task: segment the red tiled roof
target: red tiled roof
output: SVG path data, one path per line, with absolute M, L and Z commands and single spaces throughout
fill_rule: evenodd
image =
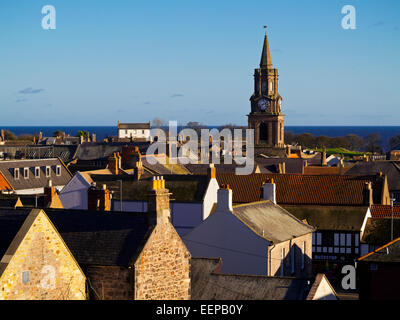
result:
M 264 182 L 268 179 L 273 178 L 276 184 L 276 196 L 278 204 L 308 204 L 331 205 L 365 205 L 364 200 L 364 190 L 366 182 L 372 182 L 372 187 L 374 191 L 374 203 L 381 203 L 382 191 L 383 182 L 376 176 L 333 175 L 311 175 L 289 174 L 262 174 L 238 175 L 227 173 L 217 174 L 217 180 L 220 185 L 225 185 L 229 184 L 233 192 L 233 203 L 245 203 L 259 201 L 261 198 L 261 189 Z
M 372 218 L 390 218 L 391 216 L 391 209 L 390 205 L 373 205 L 371 208 L 371 214 Z M 400 218 L 400 205 L 394 205 L 393 208 L 393 217 L 398 218 Z

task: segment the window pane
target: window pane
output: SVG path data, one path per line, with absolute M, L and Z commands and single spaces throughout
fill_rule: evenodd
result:
M 336 233 L 334 235 L 334 244 L 335 246 L 339 246 L 339 235 L 340 234 Z
M 347 234 L 346 237 L 347 235 L 346 244 L 347 246 L 351 246 L 352 244 L 352 234 Z
M 356 234 L 355 237 L 355 246 L 358 247 L 359 245 L 359 234 Z
M 321 233 L 317 233 L 317 238 L 316 243 L 317 245 L 321 245 L 322 241 L 322 237 Z
M 345 234 L 343 233 L 341 234 L 340 235 L 340 244 L 341 246 L 345 246 Z

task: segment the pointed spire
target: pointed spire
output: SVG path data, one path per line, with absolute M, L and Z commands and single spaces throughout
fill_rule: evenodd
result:
M 261 68 L 272 68 L 272 62 L 269 45 L 267 34 L 265 31 L 265 35 L 263 47 L 261 60 L 260 65 Z

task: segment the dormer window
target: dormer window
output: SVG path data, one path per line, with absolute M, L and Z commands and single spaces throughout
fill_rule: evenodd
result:
M 46 177 L 50 177 L 51 175 L 51 170 L 50 166 L 46 166 Z
M 56 167 L 56 175 L 59 176 L 61 175 L 61 167 L 62 166 L 58 165 Z
M 14 171 L 14 179 L 19 179 L 20 168 L 19 170 L 19 168 L 15 168 Z
M 35 167 L 35 176 L 36 178 L 40 178 L 40 167 Z
M 27 179 L 29 178 L 29 168 L 24 168 L 23 171 L 24 178 Z

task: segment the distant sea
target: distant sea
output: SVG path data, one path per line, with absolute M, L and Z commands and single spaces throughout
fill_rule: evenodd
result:
M 324 135 L 330 137 L 344 136 L 348 134 L 354 134 L 364 138 L 372 133 L 376 133 L 380 134 L 382 141 L 382 148 L 387 149 L 390 138 L 400 134 L 400 126 L 286 126 L 284 130 L 293 132 L 295 134 L 306 133 L 310 133 L 316 136 Z M 89 131 L 91 133 L 95 133 L 99 141 L 109 136 L 117 136 L 117 126 L 45 126 L 41 127 L 35 126 L 8 126 L 3 127 L 0 125 L 0 129 L 5 129 L 10 131 L 17 135 L 24 134 L 37 134 L 41 131 L 44 136 L 52 136 L 56 130 L 60 130 L 68 134 L 75 136 L 79 130 Z M 210 126 L 210 128 L 217 128 L 217 126 Z

